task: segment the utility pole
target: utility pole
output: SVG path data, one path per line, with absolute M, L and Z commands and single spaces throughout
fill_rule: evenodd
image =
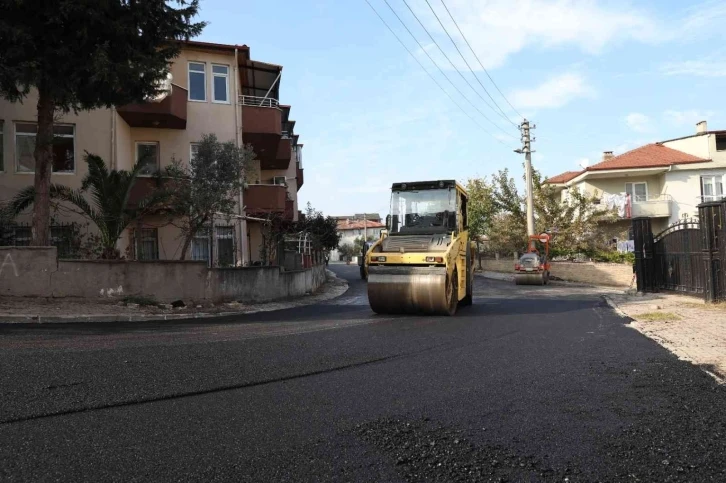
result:
M 529 121 L 524 119 L 519 128 L 521 132 L 521 137 L 523 145 L 522 149 L 514 150 L 520 154 L 525 154 L 525 168 L 527 215 L 527 235 L 531 236 L 535 235 L 534 230 L 534 215 L 533 182 L 531 159 L 531 142 L 536 139 L 530 139 L 530 130 L 536 128 L 536 124 L 530 127 Z
M 364 234 L 363 242 L 365 243 L 367 240 L 367 220 L 366 222 L 367 217 L 365 213 L 363 215 Z

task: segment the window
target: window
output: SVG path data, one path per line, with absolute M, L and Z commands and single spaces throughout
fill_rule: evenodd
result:
M 217 264 L 221 267 L 225 267 L 234 266 L 235 262 L 234 231 L 234 226 L 219 226 L 214 228 L 217 241 Z
M 140 175 L 151 175 L 156 174 L 159 170 L 159 144 L 156 142 L 136 142 L 136 162 L 141 163 L 143 167 L 141 168 Z
M 203 228 L 196 232 L 192 240 L 192 255 L 191 253 L 192 260 L 201 261 L 205 261 L 209 260 L 209 243 L 210 233 L 209 228 Z
M 4 124 L 2 120 L 0 120 L 0 172 L 4 171 L 3 150 L 4 150 L 3 137 L 3 130 Z
M 285 176 L 277 176 L 273 177 L 273 184 L 278 185 L 284 185 L 288 184 L 286 182 Z
M 75 168 L 74 125 L 53 125 L 53 131 L 52 154 L 52 172 L 73 172 Z M 35 160 L 34 155 L 37 132 L 37 124 L 33 123 L 16 123 L 15 127 L 16 145 L 16 172 L 34 173 L 35 169 Z
M 637 183 L 626 183 L 625 188 L 626 194 L 630 195 L 632 202 L 636 203 L 640 202 L 644 202 L 648 200 L 647 183 L 643 182 Z
M 158 232 L 157 228 L 143 228 L 135 232 L 136 237 L 135 241 L 136 255 L 137 260 L 159 260 L 158 247 Z
M 213 102 L 220 103 L 229 103 L 229 84 L 228 80 L 229 74 L 229 67 L 221 65 L 212 65 L 213 83 Z
M 200 63 L 190 62 L 188 66 L 189 70 L 189 100 L 196 101 L 206 101 L 206 86 L 205 63 Z
M 717 135 L 715 136 L 716 140 L 716 150 L 719 151 L 725 151 L 726 149 L 726 135 Z
M 190 143 L 190 164 L 196 157 L 198 153 L 200 145 L 199 143 Z
M 703 202 L 714 201 L 720 200 L 724 196 L 723 183 L 723 175 L 707 175 L 705 176 L 701 176 L 701 194 Z

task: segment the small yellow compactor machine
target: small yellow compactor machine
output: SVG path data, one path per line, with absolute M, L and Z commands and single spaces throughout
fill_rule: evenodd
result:
M 467 213 L 467 194 L 463 187 L 453 179 L 435 181 L 396 183 L 392 185 L 390 212 L 387 218 L 387 229 L 380 238 L 368 248 L 362 269 L 367 275 L 369 304 L 374 312 L 381 314 L 410 314 L 454 315 L 459 305 L 470 305 L 473 300 L 473 282 L 474 252 L 468 236 Z

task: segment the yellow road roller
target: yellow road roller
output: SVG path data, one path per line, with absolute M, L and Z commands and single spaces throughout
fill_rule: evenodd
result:
M 454 180 L 393 183 L 389 214 L 386 221 L 387 228 L 379 240 L 375 241 L 367 251 L 365 261 L 367 275 L 369 304 L 373 311 L 380 314 L 454 315 L 459 305 L 470 305 L 473 300 L 473 282 L 474 252 L 468 238 L 467 211 L 467 194 L 464 188 Z

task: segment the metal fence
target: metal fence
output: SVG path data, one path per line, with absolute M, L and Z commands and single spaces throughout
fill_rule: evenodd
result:
M 239 95 L 238 100 L 239 104 L 246 106 L 258 107 L 277 108 L 280 106 L 278 100 L 270 97 L 261 97 L 255 96 Z
M 704 296 L 707 302 L 726 300 L 726 272 L 723 268 L 726 257 L 726 213 L 726 201 L 699 204 L 699 220 L 683 220 L 672 225 L 658 235 L 653 236 L 650 218 L 642 217 L 633 219 L 635 267 L 638 291 L 653 292 L 664 290 Z
M 75 223 L 55 223 L 50 225 L 50 243 L 57 248 L 58 259 L 73 259 L 84 258 L 84 248 L 83 239 L 88 233 L 88 227 Z M 28 223 L 14 223 L 12 224 L 0 224 L 0 246 L 30 246 L 32 238 L 32 226 Z
M 277 251 L 278 260 L 278 264 L 286 270 L 300 270 L 325 263 L 324 253 L 320 250 L 314 248 L 311 234 L 304 232 L 285 236 Z

